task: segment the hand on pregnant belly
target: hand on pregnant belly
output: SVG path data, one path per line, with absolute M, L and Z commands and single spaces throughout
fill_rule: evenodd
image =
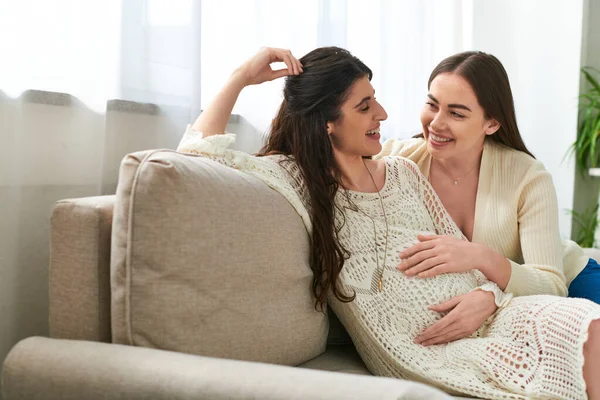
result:
M 398 267 L 398 270 L 405 272 L 407 276 L 411 276 L 415 275 L 421 278 L 427 278 L 439 275 L 445 273 L 455 273 L 464 272 L 475 269 L 482 269 L 486 259 L 486 247 L 479 244 L 470 242 L 453 236 L 429 235 L 418 235 L 419 242 L 401 252 L 399 257 L 403 260 Z
M 436 305 L 429 306 L 429 309 L 440 313 L 447 313 L 445 316 L 425 330 L 415 338 L 415 343 L 425 346 L 447 343 L 469 336 L 475 332 L 497 309 L 495 302 L 494 294 L 490 292 L 480 290 L 476 290 L 453 298 L 446 302 Z

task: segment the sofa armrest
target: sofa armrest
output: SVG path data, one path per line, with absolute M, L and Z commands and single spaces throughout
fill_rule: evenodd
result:
M 58 338 L 111 342 L 110 319 L 110 254 L 112 219 L 115 195 L 61 200 L 55 204 L 51 218 L 50 280 L 49 294 L 50 300 L 49 308 L 50 314 L 50 337 Z
M 66 340 L 32 337 L 19 342 L 11 351 L 5 362 L 2 377 L 4 400 L 69 399 L 105 400 L 118 399 L 140 400 L 145 399 L 262 399 L 266 400 L 285 399 L 292 400 L 317 399 L 451 399 L 448 395 L 434 388 L 404 380 L 304 369 L 293 367 L 205 357 L 145 348 L 94 342 Z

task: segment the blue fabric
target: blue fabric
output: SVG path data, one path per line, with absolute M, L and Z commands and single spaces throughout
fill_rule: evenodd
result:
M 590 259 L 586 266 L 574 280 L 570 283 L 568 297 L 585 298 L 600 304 L 600 266 L 594 259 Z

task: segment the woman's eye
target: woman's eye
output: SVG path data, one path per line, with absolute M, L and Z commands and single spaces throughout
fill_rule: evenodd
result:
M 360 111 L 364 112 L 368 111 L 370 107 L 368 106 L 363 107 L 365 108 L 360 109 Z
M 430 102 L 426 102 L 427 105 L 431 108 L 436 108 L 436 105 L 434 103 Z
M 458 118 L 464 118 L 464 115 L 458 114 L 460 113 L 452 112 L 451 111 L 451 115 Z

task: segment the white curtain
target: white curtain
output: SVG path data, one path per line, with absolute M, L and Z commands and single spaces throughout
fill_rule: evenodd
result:
M 418 113 L 425 95 L 428 72 L 444 57 L 469 46 L 469 23 L 464 23 L 470 9 L 469 1 L 429 0 L 382 1 L 328 0 L 317 1 L 249 0 L 101 0 L 0 0 L 0 265 L 0 363 L 12 345 L 26 336 L 47 334 L 48 300 L 49 218 L 53 204 L 59 199 L 114 193 L 120 160 L 126 153 L 153 148 L 175 148 L 184 129 L 215 94 L 232 70 L 262 46 L 287 47 L 298 57 L 318 46 L 337 45 L 349 49 L 373 69 L 376 94 L 391 116 L 385 124 L 384 136 L 409 136 L 419 131 Z M 238 148 L 252 152 L 259 148 L 264 133 L 280 101 L 281 82 L 273 82 L 243 91 L 228 129 L 239 134 Z
M 264 45 L 288 48 L 298 57 L 319 46 L 334 45 L 346 48 L 368 65 L 374 72 L 373 84 L 378 98 L 388 112 L 389 117 L 382 127 L 382 137 L 408 137 L 421 131 L 418 115 L 425 99 L 427 79 L 434 66 L 445 57 L 470 47 L 472 21 L 468 20 L 472 7 L 471 1 L 455 0 L 385 0 L 373 1 L 351 0 L 326 0 L 297 3 L 285 1 L 252 1 L 221 0 L 204 2 L 202 9 L 202 59 L 201 96 L 203 105 L 213 97 L 236 66 Z M 241 116 L 241 124 L 229 128 L 238 133 L 238 145 L 241 149 L 251 151 L 259 148 L 264 133 L 281 100 L 281 81 L 244 89 L 233 112 Z M 224 10 L 237 10 L 226 15 L 224 24 Z

